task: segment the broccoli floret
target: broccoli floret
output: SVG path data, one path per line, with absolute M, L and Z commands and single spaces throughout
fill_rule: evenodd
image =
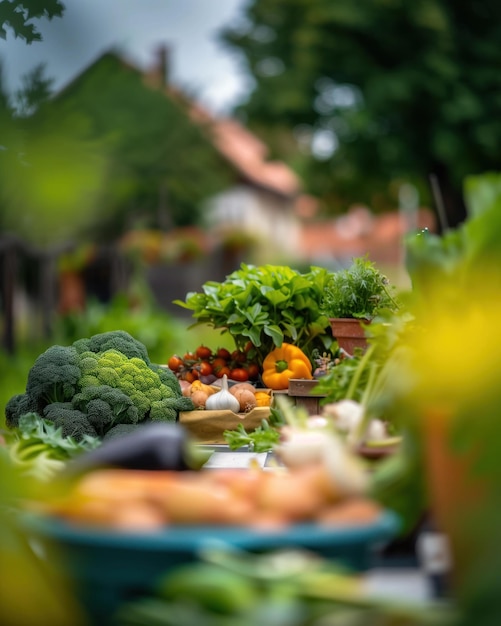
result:
M 46 406 L 43 411 L 43 417 L 53 422 L 56 428 L 61 428 L 63 437 L 71 437 L 77 441 L 82 441 L 86 435 L 93 437 L 99 436 L 95 429 L 90 423 L 86 415 L 74 407 L 71 402 L 55 402 Z
M 28 374 L 26 393 L 30 398 L 31 405 L 36 407 L 36 412 L 41 414 L 45 406 L 54 402 L 63 402 L 70 401 L 77 390 L 78 381 L 81 377 L 81 371 L 79 365 L 79 356 L 76 350 L 70 346 L 53 345 L 37 357 Z
M 150 363 L 150 369 L 156 373 L 159 377 L 161 382 L 172 390 L 176 396 L 182 396 L 182 393 L 179 381 L 177 377 L 173 371 L 167 367 L 154 363 Z
M 81 390 L 98 386 L 106 386 L 118 389 L 129 398 L 138 411 L 138 417 L 136 421 L 142 421 L 149 412 L 151 405 L 150 392 L 158 389 L 161 393 L 159 398 L 156 390 L 154 394 L 156 399 L 167 397 L 172 393 L 166 386 L 162 384 L 157 374 L 142 360 L 136 357 L 130 358 L 116 350 L 112 349 L 96 355 L 97 361 L 97 370 L 92 374 L 84 375 L 80 381 Z
M 92 386 L 85 387 L 77 394 L 73 397 L 72 404 L 74 408 L 79 410 L 86 414 L 89 422 L 97 432 L 99 436 L 103 437 L 111 428 L 120 423 L 134 424 L 139 421 L 139 413 L 131 398 L 118 388 L 111 387 L 107 385 Z
M 113 349 L 118 351 L 130 358 L 136 357 L 142 360 L 148 365 L 150 361 L 146 346 L 127 332 L 122 330 L 115 330 L 94 335 L 88 339 L 82 340 L 77 340 L 73 345 L 79 353 L 87 351 L 98 353 Z
M 103 441 L 107 441 L 111 439 L 127 435 L 136 430 L 141 426 L 138 424 L 117 424 L 107 431 L 103 438 Z
M 195 407 L 192 400 L 187 397 L 179 396 L 181 397 L 175 397 L 165 398 L 159 401 L 152 402 L 149 417 L 151 421 L 169 421 L 173 422 L 177 421 L 179 412 L 182 411 L 189 411 L 194 410 Z
M 10 398 L 6 404 L 5 409 L 5 420 L 7 427 L 12 428 L 18 427 L 21 416 L 28 413 L 36 412 L 36 404 L 28 394 L 24 393 L 25 394 L 17 394 Z
M 98 358 L 96 353 L 88 351 L 84 352 L 80 354 L 79 364 L 82 375 L 93 375 L 97 371 L 98 365 L 97 360 Z
M 9 427 L 15 427 L 19 422 L 19 418 L 24 414 L 32 412 L 42 416 L 45 407 L 54 403 L 62 403 L 69 402 L 78 389 L 78 383 L 81 377 L 81 371 L 79 365 L 79 355 L 73 347 L 69 346 L 53 345 L 37 357 L 28 374 L 25 393 L 12 397 L 8 402 L 5 409 L 6 423 Z

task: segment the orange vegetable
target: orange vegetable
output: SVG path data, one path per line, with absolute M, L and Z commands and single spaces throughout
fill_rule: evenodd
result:
M 191 383 L 190 392 L 191 396 L 192 394 L 198 391 L 202 391 L 209 396 L 215 393 L 216 391 L 217 390 L 213 387 L 209 385 L 203 383 L 199 380 L 196 380 Z
M 264 391 L 257 391 L 256 393 L 255 391 L 256 406 L 261 407 L 266 406 L 270 406 L 271 402 L 271 394 L 268 393 Z
M 276 390 L 287 389 L 290 378 L 312 379 L 312 365 L 309 359 L 302 350 L 293 344 L 289 344 L 284 342 L 281 346 L 274 349 L 264 358 L 263 365 L 262 379 L 266 387 Z

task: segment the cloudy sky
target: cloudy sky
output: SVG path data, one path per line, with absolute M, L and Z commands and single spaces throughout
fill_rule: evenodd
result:
M 61 0 L 66 8 L 64 17 L 40 21 L 39 26 L 44 41 L 29 45 L 9 34 L 6 41 L 0 39 L 0 55 L 5 83 L 10 92 L 20 86 L 20 77 L 40 63 L 46 64 L 46 74 L 54 79 L 53 88 L 60 89 L 105 50 L 115 47 L 122 51 L 126 57 L 141 67 L 146 67 L 153 62 L 155 49 L 162 42 L 171 48 L 171 81 L 180 86 L 184 86 L 197 95 L 199 100 L 214 112 L 223 114 L 247 93 L 249 85 L 240 69 L 238 57 L 232 55 L 218 44 L 216 34 L 221 27 L 242 21 L 241 13 L 248 0 Z

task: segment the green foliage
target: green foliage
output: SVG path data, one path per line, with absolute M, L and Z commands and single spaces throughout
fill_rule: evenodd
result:
M 16 113 L 8 103 L 6 94 L 2 94 L 6 105 L 0 109 L 0 119 L 5 149 L 0 156 L 0 174 L 2 210 L 0 214 L 0 226 L 6 231 L 14 233 L 30 244 L 46 248 L 76 240 L 98 221 L 102 221 L 104 208 L 98 203 L 107 167 L 107 156 L 99 140 L 89 138 L 84 125 L 76 123 L 75 119 L 61 116 L 57 119 L 49 120 L 41 112 L 47 104 L 51 81 L 44 76 L 44 68 L 40 67 L 25 77 L 23 89 L 16 93 L 19 109 Z
M 44 0 L 41 2 L 35 2 L 27 0 L 2 0 L 0 3 L 0 37 L 6 40 L 7 34 L 9 28 L 15 37 L 25 40 L 27 44 L 37 41 L 41 41 L 42 37 L 33 21 L 43 18 L 52 19 L 55 17 L 62 17 L 65 9 L 64 4 L 58 0 Z
M 294 162 L 307 182 L 307 188 L 338 208 L 350 202 L 374 202 L 389 183 L 405 180 L 416 183 L 425 195 L 424 201 L 430 201 L 429 175 L 433 173 L 439 178 L 450 223 L 453 227 L 464 214 L 460 203 L 463 178 L 499 167 L 500 100 L 490 96 L 500 92 L 501 78 L 498 70 L 501 52 L 496 43 L 500 37 L 501 6 L 492 2 L 477 4 L 444 0 L 418 0 L 414 2 L 383 2 L 375 0 L 355 4 L 349 0 L 318 0 L 312 3 L 305 0 L 252 0 L 245 7 L 245 26 L 230 26 L 222 31 L 221 40 L 233 51 L 241 54 L 255 86 L 248 100 L 239 109 L 253 130 L 273 141 L 275 156 Z M 331 156 L 316 158 L 303 149 L 316 134 L 324 132 L 339 145 Z M 452 203 L 450 194 L 454 194 L 457 203 Z
M 343 563 L 321 558 L 317 555 L 303 550 L 273 549 L 260 554 L 234 548 L 230 549 L 215 547 L 202 550 L 196 562 L 182 564 L 163 576 L 153 592 L 141 598 L 131 600 L 120 607 L 116 615 L 117 626 L 125 626 L 199 624 L 206 626 L 254 626 L 261 623 L 271 626 L 310 626 L 314 624 L 337 624 L 389 626 L 399 624 L 410 626 L 457 626 L 457 610 L 446 603 L 418 603 L 397 598 L 380 597 L 365 590 L 358 573 L 350 571 Z
M 150 227 L 157 225 L 160 218 L 173 226 L 196 224 L 201 215 L 201 204 L 208 197 L 223 189 L 228 183 L 230 171 L 220 158 L 207 135 L 209 131 L 200 127 L 189 118 L 187 105 L 167 95 L 164 91 L 147 86 L 141 73 L 124 64 L 116 55 L 108 52 L 37 115 L 35 122 L 56 129 L 62 122 L 69 121 L 81 130 L 83 138 L 100 146 L 101 154 L 106 160 L 106 185 L 101 188 L 99 229 L 93 233 L 97 238 L 112 237 L 128 228 L 134 220 Z
M 330 318 L 352 318 L 372 320 L 378 314 L 385 309 L 394 310 L 398 308 L 394 286 L 390 285 L 388 279 L 377 269 L 375 264 L 366 258 L 359 257 L 354 259 L 350 267 L 332 273 L 325 287 L 322 305 L 323 312 Z
M 104 304 L 94 301 L 90 301 L 84 311 L 74 312 L 59 316 L 56 321 L 55 335 L 60 343 L 72 343 L 83 337 L 87 338 L 96 335 L 109 332 L 117 328 L 124 330 L 145 346 L 151 361 L 158 363 L 164 363 L 169 355 L 176 352 L 176 344 L 181 339 L 185 340 L 186 332 L 185 326 L 178 320 L 170 315 L 154 306 L 148 301 L 139 306 L 132 306 L 127 296 L 123 294 L 117 294 L 110 303 Z M 184 346 L 179 350 L 184 352 L 188 346 Z
M 202 292 L 190 292 L 184 301 L 176 300 L 175 304 L 191 310 L 196 321 L 194 325 L 207 324 L 232 336 L 238 349 L 243 349 L 248 341 L 252 342 L 257 354 L 257 362 L 262 361 L 271 350 L 285 342 L 296 343 L 308 356 L 315 348 L 323 350 L 331 345 L 332 337 L 328 319 L 321 310 L 321 301 L 329 276 L 329 270 L 313 266 L 309 272 L 302 273 L 288 266 L 263 265 L 259 267 L 242 263 L 240 268 L 229 274 L 223 282 L 209 281 L 202 286 Z
M 3 432 L 8 444 L 10 458 L 14 465 L 21 470 L 24 474 L 41 481 L 49 480 L 55 473 L 63 468 L 65 462 L 85 451 L 94 449 L 100 445 L 100 440 L 91 434 L 83 433 L 78 438 L 64 433 L 62 427 L 50 419 L 42 418 L 36 413 L 28 413 L 21 416 L 17 429 Z

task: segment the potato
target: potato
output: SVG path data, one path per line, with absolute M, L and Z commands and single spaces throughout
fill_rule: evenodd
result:
M 197 390 L 190 394 L 190 397 L 194 404 L 196 409 L 205 408 L 206 403 L 209 396 L 205 391 L 201 390 Z

